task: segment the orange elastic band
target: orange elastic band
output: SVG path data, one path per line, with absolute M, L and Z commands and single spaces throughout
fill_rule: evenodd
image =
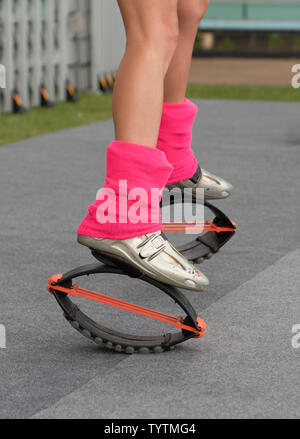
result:
M 206 222 L 186 222 L 178 223 L 174 222 L 170 223 L 163 223 L 163 230 L 164 232 L 171 231 L 193 231 L 202 232 L 213 231 L 217 233 L 228 232 L 235 232 L 235 225 L 236 224 L 232 223 L 233 227 L 220 227 L 213 223 L 209 221 L 204 221 Z
M 174 317 L 164 313 L 136 305 L 92 291 L 80 288 L 79 285 L 73 285 L 70 289 L 59 285 L 55 285 L 62 277 L 62 275 L 53 275 L 48 281 L 47 288 L 50 293 L 53 294 L 53 290 L 67 294 L 71 296 L 76 296 L 84 298 L 128 311 L 144 316 L 170 324 L 178 328 L 180 328 L 196 334 L 195 338 L 201 338 L 204 334 L 206 330 L 206 324 L 201 318 L 197 317 L 197 324 L 200 330 L 184 324 L 182 317 Z

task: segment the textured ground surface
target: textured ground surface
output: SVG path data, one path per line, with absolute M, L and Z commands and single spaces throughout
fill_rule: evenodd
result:
M 300 417 L 299 350 L 292 347 L 292 326 L 300 323 L 299 288 L 300 284 L 299 205 L 300 187 L 299 182 L 300 148 L 299 105 L 295 104 L 215 101 L 198 101 L 200 109 L 193 142 L 197 157 L 204 167 L 231 180 L 236 187 L 231 199 L 217 203 L 239 225 L 239 232 L 220 254 L 201 266 L 212 282 L 204 294 L 186 293 L 209 326 L 205 339 L 189 341 L 172 352 L 149 356 L 128 356 L 104 351 L 84 338 L 67 325 L 56 303 L 45 291 L 46 282 L 50 274 L 67 270 L 93 260 L 87 251 L 76 244 L 76 228 L 105 178 L 105 149 L 112 137 L 112 122 L 108 121 L 30 140 L 0 148 L 0 238 L 1 258 L 0 281 L 0 322 L 7 328 L 7 349 L 0 349 L 0 418 L 51 418 L 96 417 L 100 418 L 179 417 Z M 108 279 L 109 286 L 118 292 L 118 297 L 135 301 L 140 294 L 138 286 L 132 287 L 132 293 L 128 295 L 129 283 Z M 148 294 L 145 304 L 167 312 L 173 312 L 173 306 L 164 298 L 154 293 L 155 305 Z M 99 308 L 103 319 L 114 318 L 111 310 Z M 125 314 L 120 322 L 126 326 L 137 325 Z

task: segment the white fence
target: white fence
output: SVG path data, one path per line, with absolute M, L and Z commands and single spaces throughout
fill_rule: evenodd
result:
M 38 106 L 40 102 L 40 85 L 44 85 L 48 91 L 52 100 L 64 100 L 66 79 L 81 90 L 97 90 L 97 75 L 117 69 L 124 49 L 124 31 L 116 0 L 0 0 L 0 64 L 4 66 L 6 71 L 6 88 L 0 91 L 0 112 L 10 112 L 12 108 L 12 93 L 16 89 L 21 96 L 25 107 Z

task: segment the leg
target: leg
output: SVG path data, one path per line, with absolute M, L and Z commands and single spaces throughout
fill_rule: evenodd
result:
M 118 72 L 113 99 L 113 109 L 116 140 L 125 141 L 152 147 L 156 147 L 161 117 L 163 98 L 163 84 L 165 75 L 177 46 L 178 30 L 177 0 L 147 0 L 147 6 L 143 0 L 118 0 L 124 23 L 127 37 L 126 51 Z
M 201 291 L 208 283 L 208 279 L 191 265 L 189 261 L 173 248 L 161 234 L 160 196 L 173 169 L 163 152 L 156 148 L 159 130 L 162 118 L 164 78 L 177 45 L 178 25 L 177 0 L 118 0 L 125 26 L 127 37 L 126 52 L 118 72 L 114 95 L 113 107 L 116 140 L 110 144 L 107 150 L 107 171 L 105 187 L 99 192 L 96 202 L 89 207 L 89 213 L 78 228 L 78 242 L 98 253 L 105 254 L 105 259 L 115 260 L 114 264 L 125 266 L 155 279 L 171 285 L 197 291 Z
M 174 168 L 167 185 L 174 185 L 178 187 L 204 188 L 205 199 L 220 199 L 227 198 L 232 190 L 232 185 L 226 181 L 202 169 L 202 174 L 197 171 L 197 161 L 191 148 L 193 125 L 197 111 L 197 107 L 185 98 L 194 42 L 200 22 L 208 7 L 209 0 L 178 0 L 179 40 L 176 50 L 165 78 L 164 101 L 162 120 L 158 141 L 158 149 L 165 153 L 169 162 Z
M 178 45 L 165 79 L 164 96 L 164 101 L 170 103 L 182 103 L 185 97 L 194 43 L 196 37 L 199 24 L 205 13 L 209 4 L 209 0 L 178 0 L 179 37 Z

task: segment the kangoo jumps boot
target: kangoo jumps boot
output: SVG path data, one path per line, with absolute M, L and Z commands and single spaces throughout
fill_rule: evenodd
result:
M 203 274 L 181 254 L 161 235 L 162 225 L 160 215 L 160 202 L 163 189 L 166 185 L 173 169 L 168 162 L 163 151 L 131 143 L 118 141 L 111 144 L 107 151 L 107 173 L 105 186 L 100 192 L 94 204 L 89 207 L 89 212 L 78 229 L 78 242 L 112 261 L 117 265 L 127 264 L 154 279 L 164 283 L 189 290 L 200 291 L 209 283 L 207 277 Z
M 167 185 L 168 189 L 178 188 L 182 189 L 189 188 L 195 189 L 200 188 L 204 189 L 204 198 L 208 200 L 228 198 L 232 191 L 232 185 L 225 180 L 209 172 L 204 169 L 200 169 L 191 147 L 193 126 L 198 110 L 197 106 L 186 98 L 183 103 L 177 104 L 171 104 L 165 103 L 163 106 L 162 118 L 158 140 L 157 148 L 165 153 L 168 161 L 172 165 L 173 169 L 168 180 Z

